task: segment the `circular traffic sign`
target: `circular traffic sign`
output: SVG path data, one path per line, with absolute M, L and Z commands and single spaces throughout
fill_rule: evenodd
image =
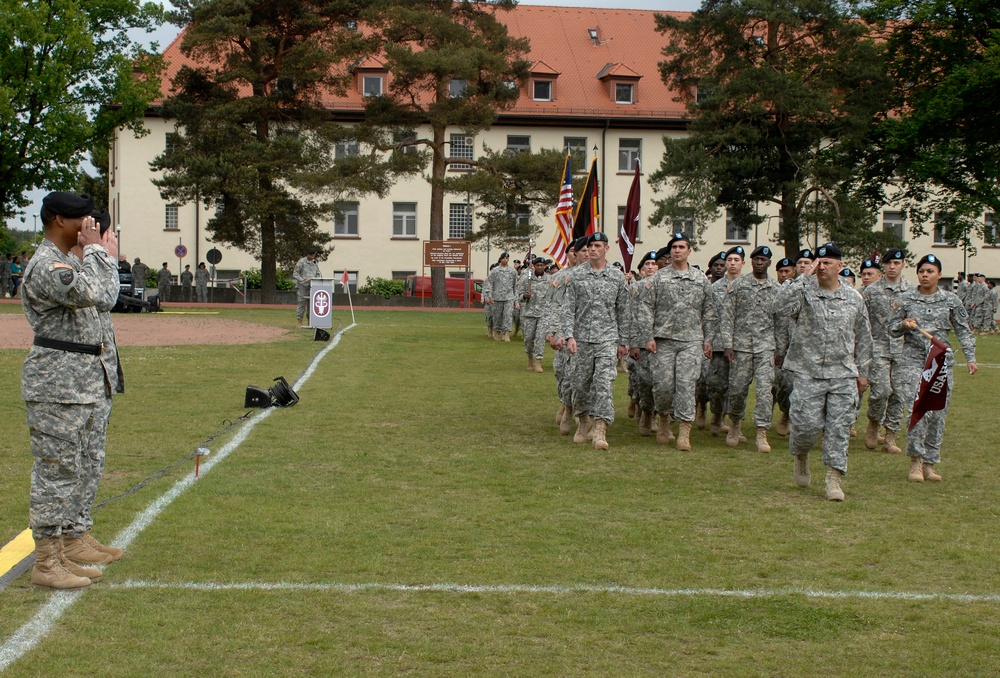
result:
M 184 245 L 180 244 L 174 248 L 174 253 L 177 258 L 184 258 L 188 251 Z
M 221 261 L 222 257 L 222 253 L 216 248 L 211 248 L 206 254 L 206 258 L 209 263 L 213 265 L 217 264 Z

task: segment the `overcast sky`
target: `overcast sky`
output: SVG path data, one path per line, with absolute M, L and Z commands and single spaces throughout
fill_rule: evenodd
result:
M 571 7 L 640 9 L 645 10 L 678 11 L 695 11 L 701 6 L 700 0 L 535 0 L 519 3 L 526 5 L 541 5 Z M 135 32 L 130 37 L 147 45 L 156 42 L 161 52 L 176 37 L 180 29 L 172 24 L 165 24 L 153 33 Z M 38 214 L 41 206 L 41 200 L 48 191 L 41 189 L 27 193 L 33 203 L 24 209 L 23 223 L 20 217 L 8 221 L 9 227 L 21 229 L 32 229 L 36 221 L 33 216 Z M 169 8 L 170 2 L 159 3 Z

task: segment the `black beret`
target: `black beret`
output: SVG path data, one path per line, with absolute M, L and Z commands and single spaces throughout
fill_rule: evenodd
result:
M 882 258 L 883 261 L 896 260 L 904 260 L 905 256 L 901 250 L 897 248 L 889 248 L 885 253 Z
M 589 236 L 588 244 L 596 242 L 601 242 L 608 243 L 609 241 L 607 235 L 601 232 L 595 232 Z
M 877 263 L 870 259 L 865 259 L 862 263 L 860 270 L 863 273 L 866 269 L 873 268 L 871 269 L 881 270 L 881 266 Z
M 48 194 L 42 201 L 42 207 L 55 214 L 70 218 L 76 218 L 88 216 L 94 211 L 94 205 L 93 198 L 88 194 L 77 195 L 73 193 L 61 191 L 56 191 Z
M 920 259 L 917 265 L 917 270 L 924 264 L 929 264 L 937 267 L 940 273 L 943 269 L 940 260 L 936 255 L 932 254 L 928 254 Z
M 768 246 L 758 246 L 751 254 L 751 259 L 760 256 L 765 257 L 769 259 L 772 258 L 772 252 Z
M 709 269 L 717 261 L 724 261 L 726 257 L 726 251 L 720 251 L 711 258 L 708 263 Z
M 845 267 L 840 271 L 839 275 L 843 277 L 849 277 L 847 278 L 857 279 L 854 273 L 849 267 Z
M 502 252 L 500 256 L 499 255 L 499 259 L 509 258 L 509 253 L 507 252 Z
M 316 248 L 309 248 L 305 251 L 307 255 L 312 254 L 314 255 L 318 253 L 317 252 Z
M 790 259 L 786 257 L 779 260 L 776 265 L 776 270 L 779 269 L 788 267 L 793 268 L 795 267 L 795 262 Z
M 613 266 L 621 270 L 624 270 L 624 267 L 622 263 L 615 261 L 617 262 L 613 262 Z
M 819 247 L 816 252 L 817 257 L 821 258 L 842 259 L 842 254 L 838 247 L 833 243 L 828 243 Z
M 741 246 L 737 245 L 729 249 L 726 253 L 726 258 L 731 255 L 735 254 L 740 255 L 741 259 L 745 259 L 745 249 Z
M 668 252 L 672 246 L 676 242 L 683 241 L 688 243 L 690 246 L 690 240 L 684 233 L 680 232 L 675 232 L 672 236 L 666 247 L 667 247 Z
M 578 252 L 587 246 L 589 238 L 585 236 L 576 239 L 573 243 L 573 250 Z
M 796 258 L 796 262 L 802 259 L 816 260 L 816 256 L 810 249 L 806 248 L 799 252 Z
M 638 264 L 638 268 L 641 269 L 644 264 L 648 261 L 657 261 L 658 257 L 658 251 L 648 251 L 642 257 Z

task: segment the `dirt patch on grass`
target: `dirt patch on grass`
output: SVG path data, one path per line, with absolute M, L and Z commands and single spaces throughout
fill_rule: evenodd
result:
M 210 315 L 193 315 L 189 316 L 141 313 L 143 314 L 113 314 L 116 342 L 119 346 L 150 346 L 212 344 L 235 344 L 264 343 L 279 340 L 287 336 L 290 331 L 283 328 L 253 323 L 240 320 L 218 318 Z M 0 349 L 28 349 L 33 339 L 32 331 L 23 314 L 0 314 Z

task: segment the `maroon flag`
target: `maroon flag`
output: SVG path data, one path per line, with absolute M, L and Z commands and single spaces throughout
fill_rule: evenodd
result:
M 927 411 L 943 410 L 946 404 L 948 384 L 948 375 L 946 363 L 947 352 L 951 350 L 949 345 L 934 337 L 928 336 L 932 345 L 922 372 L 919 387 L 913 403 L 913 407 L 908 430 L 912 429 Z
M 876 246 L 871 257 L 872 263 L 879 267 L 881 263 L 881 256 L 877 246 Z
M 598 221 L 600 214 L 598 203 L 599 195 L 597 161 L 596 156 L 592 162 L 583 194 L 578 204 L 574 219 L 573 234 L 574 239 L 593 234 L 598 231 Z
M 619 236 L 619 245 L 625 270 L 630 272 L 638 228 L 640 200 L 640 162 L 636 160 L 634 177 L 629 192 Z

